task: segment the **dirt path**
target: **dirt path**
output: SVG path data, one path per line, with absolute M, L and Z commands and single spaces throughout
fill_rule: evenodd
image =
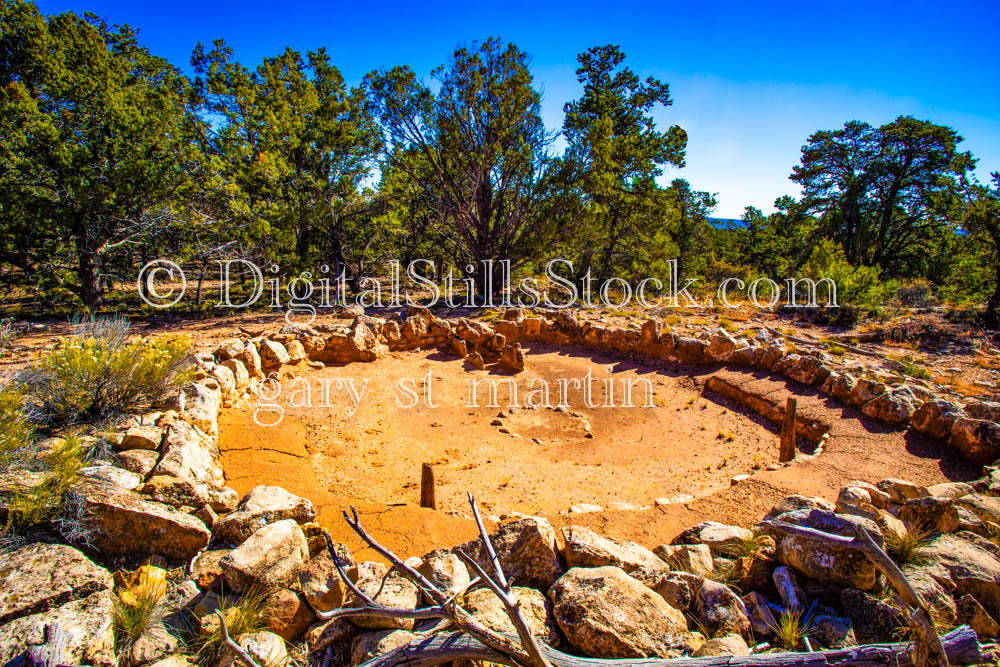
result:
M 856 418 L 857 413 L 809 390 L 758 373 L 700 369 L 694 375 L 578 351 L 533 344 L 528 351 L 528 370 L 512 377 L 521 407 L 510 411 L 503 387 L 498 394 L 498 407 L 487 407 L 486 385 L 480 384 L 479 407 L 470 407 L 469 379 L 505 378 L 465 368 L 461 361 L 430 351 L 393 355 L 373 363 L 326 368 L 308 373 L 306 382 L 285 381 L 276 403 L 284 412 L 278 425 L 262 427 L 253 421 L 276 422 L 277 408 L 250 404 L 225 411 L 220 420 L 220 446 L 228 482 L 242 494 L 257 484 L 278 484 L 315 502 L 321 524 L 356 550 L 361 546 L 345 526 L 339 512 L 351 503 L 359 507 L 371 531 L 404 556 L 420 555 L 434 548 L 456 544 L 475 535 L 464 498 L 465 490 L 474 490 L 485 513 L 498 516 L 515 512 L 543 515 L 556 525 L 584 524 L 610 535 L 655 547 L 697 521 L 711 519 L 742 525 L 753 524 L 782 496 L 795 493 L 833 498 L 840 487 L 852 478 L 873 481 L 892 475 L 923 483 L 972 478 L 979 472 L 934 442 Z M 780 402 L 795 388 L 801 413 L 835 425 L 821 456 L 773 472 L 765 468 L 776 460 L 777 434 L 770 424 L 736 404 L 701 389 L 712 372 Z M 435 463 L 439 511 L 419 508 L 420 465 Z M 530 389 L 549 388 L 551 404 L 557 404 L 561 378 L 568 379 L 564 409 L 524 409 Z M 603 512 L 567 514 L 568 507 L 582 502 L 601 505 Z M 683 494 L 697 497 L 692 501 L 656 506 L 654 500 Z M 583 390 L 590 370 L 593 390 L 588 407 Z M 652 388 L 652 407 L 643 407 L 645 383 Z M 731 477 L 751 473 L 751 479 L 730 487 Z M 633 387 L 632 407 L 624 407 L 626 385 Z M 432 408 L 424 404 L 429 376 Z M 414 397 L 421 402 L 412 408 L 400 407 Z

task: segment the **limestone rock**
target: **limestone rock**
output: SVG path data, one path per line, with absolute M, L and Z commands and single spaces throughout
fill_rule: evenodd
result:
M 952 534 L 943 534 L 923 549 L 922 553 L 928 564 L 929 574 L 942 583 L 957 596 L 971 594 L 994 618 L 1000 618 L 1000 558 L 981 546 Z
M 28 647 L 41 644 L 45 638 L 45 626 L 57 623 L 71 636 L 64 659 L 71 665 L 91 665 L 95 667 L 115 667 L 117 663 L 114 647 L 112 594 L 107 591 L 100 591 L 78 600 L 74 600 L 45 612 L 29 615 L 14 619 L 0 626 L 0 663 L 4 664 L 22 654 Z
M 891 502 L 896 503 L 901 503 L 911 499 L 917 498 L 928 495 L 927 488 L 908 481 L 891 478 L 887 478 L 880 481 L 876 486 L 889 495 Z
M 290 357 L 284 345 L 272 340 L 266 339 L 261 341 L 259 353 L 264 370 L 277 368 L 290 362 Z
M 303 635 L 315 619 L 313 612 L 306 603 L 295 591 L 288 589 L 282 589 L 270 594 L 265 601 L 265 610 L 266 626 L 268 630 L 276 634 L 286 641 L 293 642 Z
M 713 555 L 723 555 L 727 549 L 733 546 L 742 540 L 747 540 L 753 537 L 753 532 L 743 527 L 731 526 L 713 521 L 705 521 L 684 531 L 671 542 L 675 545 L 684 544 L 704 544 L 708 545 Z
M 1000 458 L 1000 424 L 991 421 L 959 417 L 953 421 L 950 436 L 948 442 L 951 447 L 957 450 L 967 459 L 977 463 L 988 464 Z
M 181 395 L 183 399 L 183 407 L 181 411 L 181 418 L 204 433 L 211 435 L 218 435 L 218 416 L 221 403 L 221 390 L 199 382 L 187 385 Z
M 947 533 L 956 531 L 959 526 L 959 515 L 954 501 L 951 499 L 928 496 L 905 501 L 899 510 L 899 518 L 909 527 L 918 526 L 928 530 Z
M 471 581 L 467 566 L 459 557 L 453 554 L 448 553 L 439 555 L 434 554 L 423 560 L 421 565 L 416 569 L 432 583 L 439 587 L 448 597 L 452 596 L 466 589 Z
M 194 562 L 191 572 L 191 577 L 197 584 L 200 589 L 205 590 L 209 589 L 215 586 L 216 582 L 224 575 L 220 564 L 221 560 L 231 552 L 231 549 L 215 549 L 205 551 L 200 554 Z
M 686 611 L 690 608 L 694 593 L 692 589 L 700 588 L 700 578 L 696 577 L 685 572 L 674 572 L 665 570 L 661 568 L 649 568 L 641 567 L 631 571 L 630 576 L 639 581 L 663 598 L 670 606 L 682 611 Z
M 839 548 L 823 542 L 800 536 L 776 533 L 776 558 L 781 563 L 812 579 L 867 590 L 875 585 L 875 566 L 860 552 L 853 549 Z M 846 515 L 839 515 L 826 510 L 813 509 L 792 511 L 779 516 L 778 520 L 795 525 L 809 527 L 828 533 L 851 537 L 856 535 L 855 527 L 860 524 L 864 526 L 881 547 L 882 537 L 877 525 L 867 519 Z
M 557 645 L 559 637 L 556 623 L 552 615 L 552 606 L 549 600 L 540 592 L 534 589 L 514 586 L 510 593 L 519 604 L 522 613 L 532 634 L 551 645 Z M 516 635 L 517 631 L 499 598 L 489 589 L 481 588 L 464 595 L 463 607 L 473 615 L 482 625 L 494 631 Z
M 706 544 L 697 544 L 693 545 L 660 545 L 652 551 L 673 570 L 679 570 L 703 577 L 709 576 L 713 571 L 714 566 L 710 547 Z
M 152 471 L 159 460 L 159 453 L 155 451 L 139 449 L 118 452 L 115 456 L 115 464 L 119 467 L 137 474 L 144 480 Z
M 410 631 L 396 629 L 373 632 L 367 632 L 356 637 L 351 645 L 350 658 L 352 665 L 359 665 L 379 656 L 387 653 L 414 640 L 418 637 Z
M 249 537 L 256 531 L 266 525 L 286 519 L 293 519 L 299 523 L 309 523 L 315 516 L 315 510 L 310 500 L 293 495 L 281 487 L 260 485 L 255 487 L 242 498 L 234 511 L 221 519 L 213 530 L 216 538 L 238 544 Z
M 85 467 L 79 470 L 80 477 L 108 483 L 113 486 L 126 491 L 130 491 L 135 489 L 142 484 L 142 477 L 135 473 L 116 466 L 104 464 L 98 464 Z
M 231 589 L 239 593 L 254 585 L 265 591 L 273 591 L 296 583 L 300 572 L 309 557 L 308 545 L 301 529 L 293 519 L 286 519 L 268 525 L 254 533 L 237 548 L 221 559 L 220 566 Z
M 325 612 L 341 607 L 346 599 L 347 591 L 338 573 L 335 565 L 328 551 L 324 550 L 311 559 L 299 574 L 299 582 L 304 598 L 314 610 Z M 334 541 L 334 547 L 341 565 L 345 571 L 353 567 L 355 563 L 347 547 Z
M 973 596 L 967 594 L 958 598 L 955 602 L 957 609 L 957 621 L 962 624 L 967 624 L 981 637 L 995 638 L 1000 636 L 1000 625 L 982 606 Z
M 918 407 L 918 401 L 909 387 L 903 385 L 880 395 L 862 406 L 862 412 L 869 417 L 891 424 L 898 425 L 907 424 Z
M 153 471 L 152 475 L 168 475 L 196 483 L 218 486 L 224 481 L 221 467 L 217 464 L 218 449 L 214 439 L 207 436 L 197 428 L 185 422 L 174 422 L 170 427 L 163 444 L 163 455 Z
M 817 497 L 809 497 L 798 495 L 790 495 L 777 502 L 765 516 L 764 519 L 769 520 L 773 519 L 782 514 L 796 510 L 811 509 L 819 509 L 831 511 L 835 511 L 835 505 L 829 501 L 825 499 Z
M 348 576 L 359 589 L 378 603 L 390 607 L 409 609 L 417 608 L 420 595 L 415 585 L 396 571 L 389 572 L 384 564 L 373 562 L 362 562 L 347 571 Z M 390 618 L 371 616 L 357 616 L 349 619 L 357 627 L 371 629 L 395 629 L 412 630 L 414 626 L 413 619 Z M 357 607 L 363 605 L 362 601 L 351 597 L 344 606 Z
M 695 596 L 692 608 L 692 612 L 713 636 L 721 632 L 742 634 L 747 634 L 750 629 L 750 622 L 742 602 L 736 594 L 725 585 L 705 578 Z
M 602 536 L 587 528 L 579 526 L 571 526 L 561 529 L 565 542 L 565 555 L 566 563 L 569 568 L 580 567 L 599 567 L 609 565 L 620 567 L 627 573 L 640 567 L 667 569 L 666 565 L 658 556 L 648 549 L 634 542 L 620 541 Z
M 744 656 L 750 654 L 749 647 L 744 639 L 740 635 L 734 634 L 728 634 L 723 636 L 710 639 L 696 651 L 692 655 L 696 657 L 723 656 Z
M 209 543 L 211 534 L 201 520 L 163 504 L 149 501 L 134 492 L 120 491 L 107 485 L 90 482 L 76 486 L 74 492 L 81 502 L 81 526 L 89 532 L 90 545 L 105 555 L 142 554 L 158 554 L 171 559 L 189 560 Z
M 153 426 L 132 426 L 126 430 L 119 445 L 115 448 L 124 451 L 137 449 L 144 450 L 155 450 L 159 449 L 163 436 L 163 429 Z
M 558 551 L 555 531 L 546 519 L 538 517 L 525 517 L 503 525 L 490 535 L 494 547 L 506 575 L 521 585 L 545 591 L 565 572 Z M 491 567 L 484 547 L 478 538 L 457 547 L 473 557 L 489 572 Z
M 285 643 L 278 635 L 268 631 L 261 631 L 252 633 L 245 633 L 235 638 L 236 643 L 252 658 L 260 665 L 268 667 L 284 667 L 288 662 L 288 655 Z M 232 667 L 239 661 L 233 658 L 232 653 L 227 651 L 216 667 Z
M 553 603 L 553 613 L 564 634 L 571 644 L 588 656 L 600 658 L 676 657 L 682 649 L 688 648 L 687 624 L 682 613 L 669 605 L 660 597 L 617 567 L 606 566 L 592 569 L 574 568 L 559 578 L 549 591 L 549 597 Z
M 68 602 L 80 599 L 101 591 L 110 591 L 112 586 L 111 575 L 103 568 L 96 565 L 75 548 L 64 545 L 37 543 L 19 549 L 4 556 L 0 571 L 0 625 L 18 617 L 45 612 Z
M 911 417 L 911 426 L 918 432 L 940 440 L 947 440 L 951 433 L 952 425 L 955 420 L 966 415 L 958 406 L 951 402 L 943 399 L 933 399 L 923 403 Z
M 846 588 L 841 591 L 841 601 L 847 615 L 851 619 L 857 641 L 862 644 L 898 641 L 897 631 L 900 627 L 907 627 L 906 618 L 898 608 L 877 599 L 855 588 Z

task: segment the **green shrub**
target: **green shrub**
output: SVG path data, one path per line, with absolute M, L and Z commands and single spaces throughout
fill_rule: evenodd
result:
M 802 267 L 801 276 L 819 280 L 823 278 L 831 278 L 837 286 L 837 300 L 841 307 L 851 306 L 869 309 L 874 309 L 886 303 L 895 295 L 896 285 L 895 281 L 884 281 L 880 279 L 879 271 L 876 267 L 854 266 L 849 263 L 843 250 L 836 242 L 829 239 L 823 239 L 816 245 L 807 261 Z M 816 302 L 823 304 L 825 295 L 821 289 Z
M 41 478 L 14 490 L 8 500 L 7 529 L 17 531 L 47 521 L 52 521 L 66 514 L 65 498 L 79 478 L 79 472 L 85 461 L 85 452 L 79 438 L 71 435 L 59 443 L 47 454 L 33 461 L 33 466 L 42 470 L 27 471 Z
M 47 355 L 38 361 L 26 375 L 31 397 L 43 419 L 53 424 L 97 423 L 116 418 L 157 400 L 171 390 L 189 381 L 191 377 L 189 358 L 190 340 L 187 336 L 144 337 L 128 341 L 128 328 L 120 319 L 107 322 L 88 322 L 81 326 L 76 334 L 62 342 Z
M 24 411 L 26 393 L 24 387 L 11 383 L 0 385 L 0 473 L 5 472 L 13 466 L 25 460 L 34 435 L 34 428 Z

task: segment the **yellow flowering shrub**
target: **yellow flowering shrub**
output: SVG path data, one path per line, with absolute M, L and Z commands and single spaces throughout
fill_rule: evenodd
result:
M 189 361 L 190 339 L 187 335 L 138 338 L 128 341 L 118 336 L 72 336 L 33 365 L 32 396 L 46 419 L 58 423 L 96 423 L 128 413 L 160 398 L 169 391 L 190 380 L 191 374 Z

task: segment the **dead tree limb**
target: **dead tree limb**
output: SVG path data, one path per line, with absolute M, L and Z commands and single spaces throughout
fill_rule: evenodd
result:
M 853 647 L 812 652 L 785 652 L 758 654 L 745 656 L 716 656 L 696 658 L 606 660 L 569 655 L 543 645 L 542 652 L 554 667 L 831 667 L 874 667 L 883 666 L 906 667 L 922 667 L 922 663 L 916 662 L 912 644 L 908 642 L 891 644 L 871 644 Z M 364 663 L 363 667 L 422 667 L 460 660 L 481 660 L 515 667 L 515 663 L 506 656 L 499 654 L 471 637 L 455 632 L 450 632 L 418 639 Z M 955 665 L 970 665 L 981 664 L 984 658 L 975 632 L 967 626 L 963 626 L 941 637 L 948 659 Z
M 420 609 L 403 609 L 387 607 L 378 603 L 371 597 L 366 595 L 350 579 L 345 572 L 328 535 L 326 536 L 327 546 L 341 579 L 355 597 L 358 607 L 344 608 L 329 612 L 321 612 L 316 615 L 323 619 L 351 616 L 377 616 L 403 618 L 446 619 L 458 629 L 469 634 L 485 646 L 516 664 L 546 667 L 547 663 L 538 663 L 528 651 L 511 638 L 486 628 L 457 602 L 458 595 L 448 596 L 419 572 L 407 564 L 389 549 L 382 545 L 366 531 L 355 508 L 351 506 L 350 513 L 344 512 L 345 520 L 364 542 L 381 555 L 398 571 L 415 585 L 434 604 Z M 512 622 L 517 626 L 517 621 L 512 618 Z M 521 622 L 526 626 L 522 616 Z
M 477 574 L 502 602 L 509 617 L 515 626 L 522 646 L 528 653 L 535 667 L 550 667 L 520 610 L 520 603 L 511 595 L 511 587 L 503 571 L 502 566 L 483 523 L 474 495 L 468 492 L 468 497 L 481 538 L 493 568 L 493 576 L 488 575 L 476 560 L 460 550 L 456 552 Z
M 861 551 L 887 579 L 899 594 L 902 601 L 912 609 L 908 619 L 915 647 L 915 661 L 922 667 L 949 667 L 949 661 L 933 623 L 927 606 L 910 584 L 901 570 L 891 558 L 874 540 L 867 530 L 861 525 L 855 526 L 856 535 L 852 538 L 832 534 L 802 526 L 797 526 L 773 519 L 760 524 L 777 531 L 800 536 L 826 543 Z

